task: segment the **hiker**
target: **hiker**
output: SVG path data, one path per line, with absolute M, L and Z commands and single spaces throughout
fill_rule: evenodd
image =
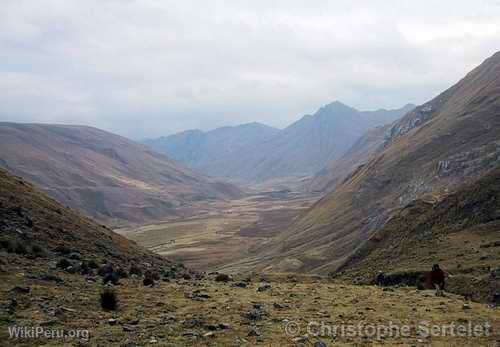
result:
M 384 272 L 380 271 L 379 271 L 376 277 L 376 284 L 379 286 L 384 286 L 385 284 L 385 276 Z
M 443 291 L 445 287 L 445 274 L 443 270 L 441 270 L 438 264 L 434 264 L 430 273 L 429 274 L 430 283 L 432 287 L 436 289 L 436 296 L 443 296 L 442 290 Z

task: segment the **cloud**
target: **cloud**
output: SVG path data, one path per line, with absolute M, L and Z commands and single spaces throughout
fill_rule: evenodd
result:
M 498 49 L 500 6 L 497 1 L 422 1 L 418 2 L 406 1 L 253 1 L 85 0 L 3 0 L 0 6 L 0 121 L 77 123 L 96 126 L 134 138 L 159 136 L 191 128 L 205 129 L 255 120 L 275 126 L 284 126 L 335 98 L 361 109 L 399 106 L 408 102 L 421 103 L 448 87 Z

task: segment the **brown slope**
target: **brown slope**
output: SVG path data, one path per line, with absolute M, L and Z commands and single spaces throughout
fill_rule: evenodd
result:
M 451 288 L 463 294 L 473 294 L 478 299 L 491 299 L 493 294 L 500 291 L 500 277 L 495 280 L 491 280 L 489 269 L 500 268 L 500 169 L 496 169 L 470 185 L 465 185 L 456 192 L 437 202 L 417 200 L 409 204 L 382 228 L 374 233 L 370 239 L 348 259 L 342 268 L 345 277 L 368 282 L 374 278 L 378 271 L 402 273 L 415 273 L 428 271 L 435 262 L 454 275 L 450 279 Z
M 33 246 L 41 247 L 43 254 L 40 258 L 46 260 L 55 257 L 56 249 L 63 247 L 71 249 L 79 253 L 84 259 L 93 259 L 100 264 L 104 261 L 124 267 L 128 267 L 132 264 L 142 264 L 146 262 L 157 266 L 170 265 L 171 263 L 164 258 L 154 254 L 139 246 L 135 243 L 115 233 L 106 227 L 97 224 L 93 221 L 63 206 L 21 178 L 12 176 L 5 171 L 0 169 L 0 235 L 2 250 L 9 242 L 11 245 L 22 244 L 27 251 L 28 257 L 34 255 L 31 250 Z M 45 262 L 39 260 L 40 264 Z
M 327 272 L 336 270 L 354 250 L 370 237 L 372 231 L 381 227 L 396 211 L 415 199 L 429 193 L 438 196 L 465 182 L 471 182 L 491 168 L 498 165 L 500 160 L 500 53 L 496 53 L 454 86 L 431 101 L 415 109 L 392 127 L 391 136 L 384 151 L 378 155 L 349 179 L 321 200 L 299 219 L 276 240 L 276 247 L 266 250 L 263 260 L 259 262 L 260 266 L 285 270 Z
M 117 224 L 146 221 L 189 212 L 189 204 L 194 201 L 206 199 L 221 199 L 239 196 L 242 192 L 233 186 L 214 181 L 204 176 L 197 174 L 162 155 L 156 153 L 141 145 L 122 137 L 95 128 L 78 126 L 0 123 L 0 165 L 14 174 L 24 177 L 39 186 L 53 197 L 64 204 L 82 211 L 103 222 Z
M 390 129 L 390 125 L 370 129 L 360 138 L 356 142 L 343 156 L 329 163 L 326 167 L 316 174 L 310 179 L 305 182 L 304 189 L 310 192 L 327 192 L 331 191 L 359 167 L 367 163 L 378 151 L 383 150 L 383 146 L 387 130 Z

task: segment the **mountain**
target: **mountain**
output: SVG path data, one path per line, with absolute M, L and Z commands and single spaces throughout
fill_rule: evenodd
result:
M 60 259 L 62 254 L 77 253 L 80 260 L 88 261 L 92 260 L 98 264 L 108 263 L 127 269 L 133 265 L 142 267 L 146 263 L 156 266 L 163 266 L 170 267 L 175 264 L 139 246 L 135 243 L 115 233 L 111 230 L 70 209 L 66 208 L 20 177 L 14 177 L 4 170 L 0 169 L 0 252 L 5 251 L 27 257 L 26 262 L 31 259 L 36 272 L 50 271 L 51 261 L 56 261 Z M 20 258 L 4 255 L 5 259 L 9 258 L 8 266 L 17 263 L 22 267 L 27 264 Z
M 500 282 L 491 280 L 490 272 L 484 269 L 500 269 L 500 169 L 496 168 L 473 183 L 461 186 L 456 192 L 444 197 L 441 201 L 418 199 L 407 205 L 399 212 L 382 228 L 376 231 L 342 266 L 343 276 L 352 279 L 370 282 L 380 270 L 390 274 L 390 278 L 398 277 L 417 280 L 418 275 L 431 268 L 438 257 L 441 267 L 454 274 L 448 281 L 448 289 L 466 295 L 471 295 L 474 300 L 492 301 L 492 295 L 500 290 Z
M 0 123 L 0 166 L 14 174 L 25 178 L 40 187 L 63 204 L 84 212 L 100 221 L 113 224 L 136 223 L 190 213 L 190 204 L 199 200 L 232 198 L 240 195 L 241 191 L 234 186 L 216 181 L 194 172 L 143 145 L 124 138 L 95 128 L 79 126 L 29 124 Z
M 488 171 L 500 165 L 500 51 L 488 59 L 455 85 L 432 100 L 416 108 L 391 126 L 381 151 L 368 162 L 354 172 L 337 187 L 300 216 L 274 240 L 274 246 L 266 244 L 266 249 L 245 262 L 250 263 L 255 262 L 263 269 L 285 271 L 306 271 L 324 273 L 335 271 L 345 263 L 357 248 L 362 247 L 365 242 L 392 217 L 414 200 L 421 198 L 432 201 L 440 199 L 464 184 L 471 184 Z M 439 254 L 434 258 L 439 261 Z
M 244 335 L 245 345 L 280 346 L 315 345 L 323 346 L 333 339 L 336 345 L 367 345 L 366 335 L 356 336 L 345 334 L 314 336 L 310 334 L 306 337 L 298 330 L 283 329 L 283 316 L 293 322 L 304 322 L 305 307 L 322 307 L 306 314 L 313 319 L 343 316 L 348 317 L 350 326 L 362 326 L 368 322 L 383 322 L 393 319 L 394 325 L 419 320 L 441 326 L 449 326 L 451 322 L 458 322 L 461 333 L 469 327 L 484 327 L 487 334 L 466 337 L 460 333 L 425 339 L 451 346 L 494 345 L 499 337 L 485 328 L 498 326 L 498 311 L 482 303 L 470 302 L 457 295 L 447 295 L 443 298 L 402 287 L 391 288 L 390 292 L 374 286 L 354 285 L 319 276 L 261 273 L 229 276 L 215 273 L 206 274 L 187 269 L 149 252 L 75 212 L 64 207 L 22 179 L 15 178 L 0 169 L 0 338 L 3 346 L 54 346 L 73 345 L 104 346 L 130 345 L 139 346 L 227 346 L 240 345 Z M 417 340 L 416 336 L 383 335 L 385 345 L 404 345 Z
M 332 161 L 325 167 L 305 182 L 304 186 L 306 191 L 313 192 L 328 192 L 333 190 L 337 185 L 347 178 L 350 174 L 370 160 L 373 155 L 379 151 L 383 150 L 383 146 L 387 131 L 390 129 L 390 125 L 376 127 L 370 129 L 360 138 L 353 145 L 344 155 Z
M 337 158 L 350 148 L 361 135 L 370 128 L 390 122 L 402 116 L 414 106 L 409 105 L 397 110 L 381 110 L 369 112 L 361 112 L 337 101 L 322 107 L 313 115 L 307 115 L 282 130 L 264 128 L 256 131 L 261 134 L 258 138 L 253 132 L 249 135 L 248 125 L 244 126 L 245 136 L 235 131 L 241 131 L 240 127 L 216 129 L 212 135 L 217 134 L 220 140 L 211 142 L 217 150 L 206 151 L 206 135 L 195 130 L 170 137 L 169 151 L 164 147 L 163 152 L 209 175 L 253 182 L 258 182 L 281 177 L 298 177 L 311 175 L 323 168 L 325 164 Z M 147 142 L 154 148 L 160 149 L 157 145 L 161 140 Z M 231 145 L 229 150 L 224 147 L 228 141 Z M 252 125 L 253 131 L 258 125 Z M 237 135 L 229 136 L 232 132 Z M 240 138 L 236 142 L 233 138 Z
M 263 142 L 267 141 L 277 134 L 280 130 L 258 123 L 250 123 L 232 127 L 222 127 L 206 132 L 199 130 L 189 130 L 178 134 L 151 140 L 146 140 L 144 143 L 155 150 L 202 172 L 209 175 L 218 176 L 218 165 L 214 165 L 215 162 L 223 161 L 227 156 L 244 148 L 253 146 Z

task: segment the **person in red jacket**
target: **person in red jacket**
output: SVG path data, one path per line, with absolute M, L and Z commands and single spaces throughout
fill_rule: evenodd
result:
M 445 288 L 445 283 L 446 277 L 444 271 L 440 269 L 440 268 L 438 264 L 434 264 L 430 273 L 429 274 L 430 283 L 432 287 L 436 289 L 436 295 L 438 296 L 442 296 L 442 292 Z

